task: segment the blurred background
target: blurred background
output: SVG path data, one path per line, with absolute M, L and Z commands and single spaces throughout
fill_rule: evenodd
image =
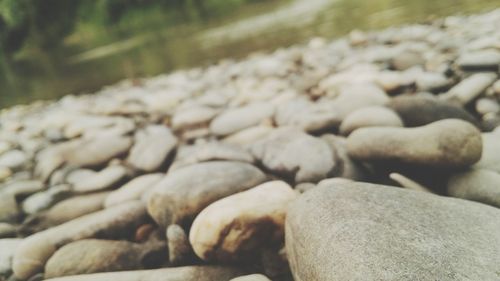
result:
M 58 98 L 66 94 L 90 93 L 104 86 L 125 79 L 134 79 L 151 76 L 178 69 L 206 65 L 225 58 L 240 58 L 252 52 L 271 50 L 304 42 L 318 35 L 329 39 L 345 34 L 354 29 L 370 30 L 408 23 L 423 22 L 451 14 L 466 14 L 495 8 L 499 6 L 498 0 L 92 0 L 0 0 L 0 108 L 36 100 Z

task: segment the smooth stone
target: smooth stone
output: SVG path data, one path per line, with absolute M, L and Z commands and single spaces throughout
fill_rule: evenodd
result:
M 349 135 L 353 131 L 360 128 L 367 127 L 381 126 L 384 127 L 403 127 L 403 122 L 399 116 L 392 110 L 388 108 L 380 106 L 372 106 L 370 107 L 365 107 L 357 110 L 348 115 L 342 122 L 339 130 L 342 135 Z
M 307 132 L 315 132 L 337 127 L 340 122 L 340 118 L 338 114 L 330 109 L 319 104 L 315 104 L 306 99 L 296 99 L 288 101 L 288 102 L 278 106 L 275 116 L 275 122 L 279 127 L 290 126 L 300 128 Z
M 281 128 L 276 130 L 263 139 L 253 144 L 250 149 L 255 158 L 263 164 L 265 168 L 279 175 L 292 179 L 297 183 L 302 182 L 316 182 L 328 176 L 335 168 L 338 164 L 335 159 L 334 153 L 326 142 L 321 139 L 311 136 L 301 131 L 291 128 Z
M 500 208 L 500 175 L 499 173 L 487 170 L 470 170 L 465 172 L 453 174 L 448 181 L 447 190 L 448 195 L 454 197 L 479 202 Z
M 337 136 L 330 134 L 325 134 L 321 138 L 328 143 L 331 148 L 335 153 L 335 157 L 339 160 L 340 163 L 338 168 L 336 168 L 334 173 L 332 173 L 332 177 L 344 178 L 353 180 L 358 181 L 366 181 L 368 173 L 366 168 L 361 165 L 358 161 L 356 161 L 349 156 L 347 148 L 347 140 L 345 137 Z
M 45 279 L 48 281 L 107 281 L 111 280 L 130 281 L 210 281 L 229 280 L 242 274 L 244 274 L 244 271 L 240 269 L 232 267 L 212 266 L 187 266 L 183 267 L 166 268 L 149 270 L 130 271 L 103 273 L 87 274 L 49 279 Z
M 14 181 L 7 184 L 1 189 L 0 188 L 0 192 L 14 195 L 16 197 L 23 197 L 28 196 L 37 192 L 42 191 L 45 187 L 43 183 L 39 181 L 35 180 L 22 180 L 18 181 Z
M 303 193 L 317 186 L 315 185 L 317 184 L 305 182 L 304 183 L 300 183 L 296 185 L 295 184 L 294 190 L 295 190 L 300 193 Z
M 184 167 L 170 172 L 154 187 L 149 195 L 148 202 L 148 212 L 159 225 L 165 227 L 171 224 L 177 224 L 184 225 L 194 219 L 197 214 L 210 204 L 220 199 L 235 193 L 243 191 L 255 186 L 265 181 L 267 177 L 259 169 L 248 163 L 229 161 L 215 161 L 196 164 Z
M 189 235 L 189 240 L 197 256 L 206 261 L 216 261 L 231 262 L 254 257 L 259 250 L 265 247 L 274 245 L 283 239 L 284 223 L 288 204 L 295 199 L 297 195 L 289 185 L 281 181 L 272 181 L 257 186 L 249 190 L 238 193 L 219 200 L 206 207 L 196 218 L 193 223 Z
M 313 280 L 320 281 L 355 280 L 497 280 L 500 261 L 500 211 L 493 207 L 463 200 L 438 196 L 430 194 L 365 183 L 349 183 L 341 185 L 319 187 L 305 193 L 291 205 L 287 214 L 286 227 L 286 249 L 295 281 Z
M 421 54 L 416 52 L 408 51 L 402 51 L 397 54 L 392 58 L 391 62 L 391 66 L 395 69 L 401 71 L 402 71 L 406 70 L 415 66 L 421 66 L 425 64 L 425 60 Z
M 218 160 L 237 161 L 249 163 L 253 163 L 254 159 L 252 155 L 244 149 L 239 146 L 220 142 L 209 142 L 211 143 L 189 146 L 184 146 L 180 148 L 173 163 L 170 168 L 170 170 L 174 170 L 183 167 L 198 163 Z
M 51 188 L 45 191 L 38 192 L 30 196 L 23 201 L 21 206 L 23 211 L 27 214 L 35 214 L 50 207 L 56 203 L 66 198 L 70 195 L 71 191 L 70 187 L 67 185 L 58 185 Z
M 12 259 L 17 249 L 22 241 L 22 239 L 0 239 L 0 279 L 3 280 L 2 278 L 7 277 L 11 274 L 12 270 Z
M 180 109 L 176 111 L 172 118 L 172 128 L 175 130 L 185 130 L 202 126 L 207 126 L 211 120 L 215 117 L 218 111 L 210 107 L 204 106 L 194 106 L 184 109 Z
M 18 169 L 27 164 L 28 158 L 26 154 L 22 151 L 18 150 L 11 150 L 0 155 L 0 167 L 4 167 L 8 168 L 13 169 L 13 170 Z
M 144 269 L 147 264 L 147 259 L 149 254 L 156 249 L 150 245 L 144 244 L 139 244 L 126 241 L 100 240 L 94 239 L 85 239 L 67 244 L 56 251 L 46 263 L 44 273 L 44 278 L 53 278 L 65 276 L 106 272 L 111 272 Z
M 452 81 L 445 76 L 446 75 L 439 73 L 425 72 L 417 75 L 416 82 L 417 90 L 425 92 L 427 91 L 431 92 L 436 93 L 449 87 Z
M 173 224 L 168 226 L 166 232 L 166 236 L 168 244 L 169 262 L 172 265 L 178 265 L 185 264 L 193 258 L 194 254 L 187 235 L 183 228 L 177 224 Z
M 86 193 L 91 192 L 102 191 L 110 188 L 114 186 L 121 181 L 123 181 L 127 176 L 128 171 L 124 166 L 118 165 L 111 165 L 98 172 L 90 170 L 86 170 L 82 173 L 79 172 L 82 170 L 76 170 L 68 175 L 67 182 L 72 184 L 72 188 L 75 192 L 80 193 Z M 74 175 L 74 173 L 80 173 L 80 175 Z
M 500 106 L 498 102 L 496 100 L 488 98 L 479 98 L 476 103 L 475 108 L 478 113 L 482 115 L 493 114 L 498 114 L 500 111 Z
M 104 206 L 107 208 L 124 202 L 136 200 L 141 199 L 144 194 L 149 190 L 163 178 L 164 174 L 158 173 L 153 174 L 149 174 L 143 175 L 133 179 L 122 186 L 116 190 L 111 192 L 104 202 Z
M 247 105 L 239 108 L 229 109 L 219 115 L 213 119 L 210 125 L 210 129 L 212 133 L 218 136 L 226 136 L 250 127 L 257 125 L 267 118 L 271 118 L 274 113 L 274 106 L 268 103 L 259 103 L 261 102 Z
M 480 50 L 482 51 L 477 51 L 465 53 L 461 55 L 457 60 L 457 65 L 461 68 L 465 70 L 498 70 L 500 65 L 500 52 L 497 50 Z
M 252 275 L 247 275 L 238 277 L 230 280 L 231 281 L 271 281 L 270 279 L 265 276 L 261 274 L 250 274 Z
M 168 156 L 175 148 L 177 144 L 177 139 L 168 128 L 160 125 L 147 126 L 144 130 L 142 130 L 137 132 L 135 138 L 135 143 L 131 149 L 126 163 L 130 163 L 134 167 L 142 171 L 151 172 L 158 170 L 166 160 Z
M 228 143 L 241 146 L 246 147 L 261 139 L 265 138 L 266 136 L 274 130 L 273 127 L 266 125 L 259 125 L 257 126 L 251 127 L 225 137 L 222 141 Z
M 25 238 L 14 256 L 13 267 L 14 276 L 19 279 L 27 279 L 36 274 L 42 271 L 47 261 L 57 249 L 71 242 L 89 238 L 114 238 L 126 236 L 139 225 L 144 223 L 147 219 L 147 214 L 145 206 L 142 202 L 130 202 L 89 214 L 48 229 Z
M 0 239 L 7 238 L 11 238 L 16 236 L 17 232 L 17 227 L 14 225 L 7 223 L 0 222 Z
M 93 193 L 75 196 L 64 200 L 54 205 L 44 213 L 36 215 L 34 219 L 23 225 L 23 230 L 32 233 L 40 231 L 72 220 L 88 214 L 96 212 L 103 209 L 103 203 L 109 194 L 109 192 L 99 192 L 97 193 Z
M 0 194 L 0 222 L 14 223 L 18 221 L 21 217 L 22 213 L 17 203 L 14 195 L 10 194 Z
M 405 126 L 410 127 L 416 127 L 425 125 L 444 119 L 460 119 L 471 123 L 477 125 L 478 121 L 469 113 L 463 108 L 457 105 L 445 101 L 421 96 L 402 96 L 391 99 L 387 106 L 395 111 L 401 118 Z
M 13 173 L 11 169 L 6 167 L 0 167 L 0 182 L 2 182 L 8 179 Z
M 446 93 L 441 96 L 444 100 L 454 102 L 459 104 L 463 106 L 466 105 L 477 98 L 481 94 L 497 80 L 497 73 L 486 73 L 477 73 L 470 76 L 463 80 L 459 83 L 453 87 Z
M 500 174 L 500 156 L 497 151 L 500 151 L 500 134 L 496 132 L 491 133 L 483 133 L 482 138 L 483 152 L 481 158 L 473 167 L 479 169 L 485 169 L 494 171 Z
M 400 164 L 419 165 L 423 167 L 450 168 L 466 167 L 476 163 L 481 158 L 482 150 L 481 134 L 471 123 L 456 119 L 446 119 L 423 126 L 414 128 L 396 128 L 382 127 L 362 128 L 353 132 L 347 139 L 348 154 L 355 159 L 362 161 L 376 161 Z

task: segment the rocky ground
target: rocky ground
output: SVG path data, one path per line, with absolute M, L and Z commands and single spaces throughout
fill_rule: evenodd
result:
M 354 31 L 348 36 L 331 42 L 316 38 L 304 45 L 278 50 L 272 53 L 252 55 L 241 61 L 223 61 L 210 67 L 187 70 L 131 83 L 125 82 L 87 96 L 68 96 L 58 101 L 11 108 L 0 113 L 0 280 L 29 280 L 88 281 L 109 280 L 146 281 L 295 280 L 299 281 L 369 280 L 500 280 L 500 79 L 500 9 L 489 13 L 467 17 L 451 17 L 426 24 L 401 27 L 370 33 Z

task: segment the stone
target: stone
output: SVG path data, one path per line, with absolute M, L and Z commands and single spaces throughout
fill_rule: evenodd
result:
M 255 158 L 262 163 L 265 168 L 279 175 L 293 180 L 297 183 L 302 182 L 316 182 L 326 177 L 334 170 L 337 163 L 334 158 L 334 154 L 328 144 L 322 140 L 309 135 L 301 131 L 291 128 L 280 128 L 273 132 L 265 138 L 253 144 L 250 149 Z
M 96 237 L 109 239 L 127 236 L 139 225 L 144 223 L 147 218 L 146 208 L 142 202 L 135 201 L 86 215 L 32 235 L 23 240 L 14 257 L 13 264 L 13 272 L 17 279 L 26 279 L 42 271 L 47 261 L 57 249 L 69 243 L 83 239 Z
M 192 225 L 189 235 L 189 240 L 197 256 L 206 261 L 214 261 L 231 262 L 253 258 L 259 250 L 267 246 L 271 246 L 283 240 L 283 228 L 288 204 L 295 199 L 297 195 L 289 185 L 281 181 L 272 181 L 260 185 L 248 190 L 227 197 L 213 203 L 207 207 L 197 216 Z
M 497 77 L 497 73 L 490 73 L 487 72 L 483 73 L 477 73 L 470 76 L 463 80 L 452 88 L 445 94 L 441 97 L 445 100 L 457 103 L 463 106 L 468 104 L 474 100 L 496 81 Z
M 85 215 L 96 212 L 103 209 L 103 203 L 109 194 L 109 192 L 101 192 L 79 195 L 66 199 L 54 205 L 44 213 L 36 215 L 33 219 L 28 222 L 25 222 L 23 226 L 23 232 L 33 233 L 41 231 L 46 229 L 72 220 Z
M 4 167 L 0 167 L 0 182 L 2 182 L 8 179 L 12 174 L 12 170 L 10 168 Z
M 264 275 L 260 274 L 250 274 L 252 275 L 247 275 L 238 277 L 230 280 L 231 281 L 272 281 Z
M 21 181 L 16 181 L 10 182 L 4 186 L 1 190 L 2 193 L 6 193 L 14 195 L 16 197 L 25 197 L 35 193 L 43 190 L 45 187 L 43 183 L 39 181 L 35 180 L 19 180 Z
M 111 192 L 107 197 L 103 205 L 107 208 L 124 202 L 136 200 L 141 199 L 144 194 L 149 190 L 163 178 L 164 174 L 158 173 L 153 174 L 149 174 L 143 175 L 133 179 L 122 186 L 116 190 Z
M 222 141 L 228 143 L 235 145 L 244 146 L 248 146 L 261 139 L 265 137 L 274 130 L 273 127 L 266 125 L 256 125 L 258 126 L 251 127 L 225 137 Z
M 98 172 L 90 170 L 76 170 L 70 173 L 67 178 L 68 183 L 72 184 L 72 189 L 77 193 L 86 193 L 91 192 L 102 191 L 113 187 L 120 182 L 124 180 L 127 176 L 127 170 L 124 166 L 120 165 L 111 165 Z
M 439 120 L 448 119 L 460 119 L 478 125 L 478 121 L 473 116 L 460 106 L 444 101 L 427 97 L 419 96 L 402 96 L 391 99 L 387 106 L 395 111 L 401 118 L 406 127 L 416 127 L 426 125 Z
M 422 167 L 449 168 L 456 168 L 469 166 L 480 160 L 482 152 L 482 142 L 480 133 L 471 123 L 456 119 L 446 119 L 423 126 L 414 128 L 401 128 L 379 127 L 364 128 L 354 131 L 347 139 L 348 154 L 355 159 L 362 161 L 387 162 L 397 164 L 417 165 Z
M 433 193 L 433 192 L 430 188 L 426 187 L 419 183 L 409 178 L 404 175 L 397 173 L 390 173 L 389 176 L 390 179 L 398 184 L 402 187 L 408 189 L 421 192 Z
M 447 192 L 449 196 L 479 202 L 500 208 L 500 188 L 499 184 L 500 180 L 500 175 L 499 173 L 487 170 L 473 169 L 471 170 L 454 174 L 449 179 L 447 185 Z
M 45 279 L 48 281 L 107 281 L 111 280 L 130 281 L 203 281 L 228 280 L 246 273 L 242 270 L 234 267 L 212 266 L 186 266 L 184 267 L 165 268 L 159 269 L 131 271 L 103 273 L 87 274 L 49 279 Z
M 498 151 L 500 151 L 500 135 L 497 131 L 492 133 L 482 133 L 482 140 L 483 152 L 481 158 L 473 167 L 479 169 L 485 169 L 494 171 L 500 174 L 500 155 L 498 155 Z
M 127 159 L 127 163 L 140 170 L 148 172 L 153 172 L 158 170 L 175 148 L 177 144 L 177 139 L 168 128 L 158 125 L 147 126 L 144 130 L 136 132 L 134 147 L 133 146 Z
M 417 75 L 416 82 L 417 90 L 424 92 L 428 92 L 427 91 L 435 93 L 442 91 L 449 87 L 451 83 L 451 80 L 447 78 L 444 74 L 438 73 L 429 72 L 425 72 Z
M 238 132 L 242 130 L 259 124 L 264 120 L 273 116 L 274 112 L 274 106 L 268 103 L 262 103 L 258 102 L 241 107 L 227 110 L 213 119 L 210 125 L 210 129 L 212 133 L 218 136 L 226 136 Z
M 17 222 L 21 217 L 22 213 L 17 203 L 14 195 L 10 194 L 4 194 L 0 193 L 0 222 L 4 222 L 13 223 Z
M 479 99 L 478 99 L 475 105 L 476 112 L 477 112 L 482 115 L 493 114 L 498 114 L 500 111 L 500 106 L 498 102 L 496 100 L 487 98 L 481 98 Z
M 244 149 L 238 146 L 220 142 L 209 142 L 211 143 L 189 146 L 184 146 L 180 148 L 173 163 L 170 168 L 170 170 L 174 170 L 183 167 L 198 163 L 218 160 L 235 161 L 253 163 L 254 159 L 252 155 Z
M 392 58 L 391 63 L 392 68 L 397 69 L 395 70 L 403 71 L 416 66 L 421 66 L 425 64 L 425 60 L 421 54 L 416 52 L 410 51 L 402 51 L 397 54 Z
M 11 238 L 16 236 L 17 232 L 17 228 L 16 226 L 9 223 L 4 223 L 0 222 L 0 239 L 7 238 Z
M 330 134 L 325 134 L 321 138 L 328 143 L 331 148 L 331 150 L 335 152 L 335 156 L 340 162 L 339 166 L 331 176 L 333 177 L 344 178 L 353 180 L 358 181 L 366 181 L 368 173 L 366 168 L 360 163 L 349 156 L 347 148 L 347 141 L 345 137 L 337 136 Z
M 28 158 L 26 154 L 22 151 L 18 150 L 11 150 L 0 155 L 0 167 L 3 167 L 8 168 L 13 170 L 21 168 L 23 166 L 27 164 Z
M 93 239 L 85 239 L 67 244 L 56 251 L 47 262 L 45 266 L 44 275 L 45 278 L 51 278 L 74 275 L 87 274 L 103 272 L 111 272 L 144 269 L 147 257 L 152 251 L 157 250 L 148 245 L 133 243 L 126 241 L 100 240 Z
M 370 107 L 365 107 L 357 110 L 348 115 L 342 122 L 339 130 L 342 135 L 349 135 L 353 131 L 359 128 L 368 127 L 378 126 L 397 127 L 403 127 L 403 122 L 399 116 L 392 110 L 385 107 L 379 106 L 372 106 Z
M 266 180 L 266 176 L 260 170 L 248 163 L 229 161 L 211 161 L 187 166 L 170 172 L 154 187 L 148 197 L 148 211 L 152 218 L 161 226 L 165 227 L 171 224 L 179 224 L 183 226 L 193 220 L 197 214 L 210 204 L 220 199 L 235 193 L 246 190 L 259 184 Z
M 500 210 L 486 205 L 414 191 L 365 183 L 347 183 L 333 186 L 318 187 L 304 194 L 289 207 L 286 223 L 286 249 L 295 281 L 313 280 L 320 281 L 351 280 L 497 280 L 500 258 Z
M 307 132 L 313 132 L 325 130 L 338 127 L 340 120 L 340 116 L 334 111 L 327 107 L 325 107 L 320 104 L 316 104 L 304 98 L 302 99 L 297 99 L 291 100 L 277 107 L 277 110 L 275 116 L 275 121 L 278 126 L 291 126 L 303 129 Z
M 47 209 L 56 203 L 68 197 L 71 191 L 69 185 L 58 185 L 51 188 L 45 191 L 38 192 L 30 196 L 23 201 L 21 206 L 24 213 L 29 214 L 35 214 L 43 210 Z
M 496 50 L 480 50 L 482 51 L 477 51 L 465 53 L 460 56 L 456 62 L 458 66 L 464 70 L 489 70 L 498 71 L 500 64 L 500 52 Z
M 193 258 L 194 254 L 190 244 L 189 239 L 186 233 L 182 227 L 176 224 L 171 224 L 173 225 L 168 226 L 166 232 L 166 236 L 168 244 L 169 262 L 172 265 L 177 265 L 184 264 Z
M 5 280 L 2 278 L 7 278 L 12 272 L 12 259 L 17 249 L 22 241 L 22 239 L 0 239 L 0 280 Z
M 172 128 L 175 130 L 183 130 L 200 127 L 201 126 L 208 126 L 209 122 L 218 114 L 217 110 L 207 106 L 192 106 L 188 108 L 181 108 L 176 111 L 172 118 Z

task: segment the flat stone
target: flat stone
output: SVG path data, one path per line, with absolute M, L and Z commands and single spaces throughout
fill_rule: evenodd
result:
M 209 122 L 217 115 L 218 111 L 210 107 L 206 106 L 192 106 L 188 108 L 184 108 L 177 110 L 172 119 L 172 128 L 175 130 L 184 130 L 201 126 L 208 126 Z
M 291 126 L 303 129 L 308 132 L 313 132 L 325 130 L 338 127 L 340 120 L 339 114 L 327 107 L 321 106 L 321 104 L 315 104 L 306 99 L 295 99 L 278 106 L 275 116 L 275 121 L 278 126 Z
M 425 64 L 425 61 L 421 54 L 416 52 L 408 51 L 402 51 L 397 54 L 392 58 L 391 62 L 391 66 L 395 69 L 401 71 L 403 71 L 416 66 L 421 66 Z
M 176 265 L 185 264 L 193 258 L 194 254 L 188 237 L 186 233 L 182 227 L 176 224 L 173 224 L 167 227 L 166 236 L 168 244 L 169 261 L 171 265 Z
M 376 126 L 383 127 L 403 127 L 403 122 L 399 116 L 392 110 L 388 108 L 380 106 L 373 106 L 369 107 L 365 107 L 357 110 L 348 115 L 342 122 L 339 130 L 342 135 L 349 135 L 353 131 L 360 128 L 367 127 L 372 127 Z
M 457 63 L 459 67 L 465 70 L 498 70 L 500 65 L 500 52 L 496 50 L 482 50 L 480 51 L 469 52 L 463 54 L 457 59 Z
M 286 248 L 294 278 L 298 281 L 314 280 L 319 281 L 352 280 L 497 280 L 500 261 L 500 211 L 494 207 L 458 199 L 442 197 L 426 193 L 364 183 L 346 183 L 333 186 L 318 187 L 304 194 L 289 207 L 286 223 Z M 473 264 L 481 266 L 469 266 Z
M 265 138 L 251 146 L 251 152 L 265 167 L 274 173 L 291 179 L 297 182 L 316 182 L 328 176 L 330 172 L 334 170 L 336 163 L 334 158 L 334 154 L 328 144 L 322 140 L 309 135 L 301 131 L 290 128 L 280 128 L 273 132 Z
M 9 194 L 4 193 L 4 194 L 0 193 L 0 222 L 6 222 L 13 223 L 18 221 L 21 217 L 22 213 L 15 199 L 15 195 Z
M 267 118 L 271 118 L 274 113 L 274 106 L 268 103 L 259 103 L 261 102 L 247 105 L 243 107 L 227 110 L 216 117 L 210 124 L 210 129 L 213 134 L 220 136 L 226 136 L 250 127 L 257 125 Z
M 70 187 L 67 185 L 58 185 L 51 188 L 45 191 L 38 192 L 32 195 L 25 199 L 22 203 L 22 210 L 27 214 L 35 214 L 43 210 L 47 209 L 56 203 L 66 198 L 70 195 L 71 191 Z
M 135 143 L 131 150 L 127 160 L 132 166 L 142 171 L 151 172 L 158 170 L 166 160 L 169 155 L 177 145 L 177 139 L 168 128 L 158 125 L 154 125 L 148 127 L 141 131 L 138 131 L 135 137 Z
M 13 169 L 13 170 L 18 169 L 27 164 L 28 158 L 26 154 L 22 151 L 18 150 L 11 150 L 0 155 L 0 167 L 4 167 L 8 168 Z
M 460 119 L 471 123 L 477 125 L 478 121 L 462 107 L 449 102 L 422 96 L 402 96 L 391 99 L 387 106 L 395 111 L 400 116 L 403 121 L 405 126 L 410 127 L 416 127 L 426 125 L 433 122 L 445 119 Z
M 471 123 L 456 119 L 445 119 L 428 125 L 414 128 L 401 128 L 379 127 L 364 128 L 354 131 L 347 139 L 348 154 L 355 159 L 362 161 L 387 162 L 395 164 L 401 164 L 418 165 L 422 167 L 453 168 L 470 166 L 480 160 L 482 152 L 482 142 L 480 133 Z
M 158 173 L 153 174 L 148 174 L 140 176 L 128 182 L 124 185 L 109 194 L 104 202 L 104 206 L 107 207 L 113 206 L 128 201 L 138 200 L 149 190 L 163 178 L 164 174 Z
M 260 185 L 248 190 L 227 197 L 213 203 L 203 210 L 194 221 L 189 234 L 189 240 L 197 256 L 206 261 L 214 261 L 233 262 L 239 260 L 252 258 L 264 247 L 274 245 L 282 241 L 285 216 L 288 204 L 298 196 L 289 185 L 281 181 L 272 181 Z
M 220 199 L 235 193 L 243 191 L 255 186 L 265 181 L 266 177 L 260 170 L 248 163 L 229 161 L 215 161 L 196 164 L 188 166 L 169 172 L 164 179 L 159 182 L 148 196 L 148 212 L 158 224 L 165 227 L 171 224 L 178 224 L 183 225 L 193 220 L 197 214 L 210 204 Z
M 0 278 L 7 278 L 12 272 L 12 259 L 17 249 L 22 241 L 22 239 L 0 239 Z
M 448 101 L 455 102 L 461 105 L 466 105 L 477 98 L 481 94 L 490 86 L 496 81 L 497 77 L 497 73 L 489 73 L 477 73 L 470 76 L 463 80 L 452 88 L 445 94 L 441 97 Z
M 183 267 L 166 268 L 149 270 L 130 271 L 105 273 L 87 274 L 49 279 L 46 281 L 107 281 L 111 280 L 130 281 L 204 281 L 225 280 L 229 280 L 242 274 L 244 274 L 244 271 L 240 269 L 231 267 L 213 266 L 187 266 Z
M 32 194 L 43 190 L 45 187 L 43 183 L 39 181 L 35 180 L 21 180 L 19 181 L 14 181 L 9 183 L 4 186 L 1 190 L 2 193 L 6 193 L 14 195 L 16 197 L 21 197 L 28 196 Z
M 418 75 L 416 79 L 416 85 L 418 90 L 424 92 L 428 91 L 431 92 L 436 93 L 449 87 L 451 83 L 450 79 L 447 78 L 444 74 L 438 73 L 429 72 L 425 72 Z
M 209 142 L 211 143 L 189 146 L 184 146 L 180 148 L 173 163 L 170 168 L 171 171 L 179 168 L 198 163 L 218 160 L 237 161 L 251 163 L 255 162 L 252 155 L 244 149 L 238 146 L 220 142 Z
M 0 239 L 7 238 L 11 238 L 16 236 L 17 232 L 17 227 L 14 225 L 13 224 L 0 222 Z
M 490 205 L 495 207 L 500 208 L 500 188 L 499 184 L 500 180 L 500 174 L 487 170 L 470 170 L 462 173 L 453 174 L 448 181 L 447 188 L 447 192 L 449 196 L 475 201 Z
M 112 238 L 125 237 L 131 233 L 137 226 L 142 224 L 146 221 L 147 217 L 146 209 L 142 202 L 135 201 L 128 203 L 119 205 L 115 207 L 106 209 L 80 217 L 52 228 L 39 232 L 24 239 L 16 252 L 13 262 L 13 271 L 16 278 L 24 280 L 42 271 L 47 261 L 58 248 L 74 241 L 89 238 Z
M 246 147 L 263 138 L 273 131 L 273 127 L 266 125 L 260 125 L 251 127 L 225 137 L 222 141 L 228 143 L 236 145 L 244 146 Z
M 89 170 L 84 170 L 83 173 L 78 170 L 76 170 L 68 175 L 67 181 L 73 186 L 73 190 L 78 193 L 83 193 L 99 191 L 105 190 L 112 187 L 127 177 L 127 170 L 124 166 L 118 165 L 111 165 L 100 171 L 96 172 Z M 74 175 L 74 174 L 80 172 L 80 175 Z

